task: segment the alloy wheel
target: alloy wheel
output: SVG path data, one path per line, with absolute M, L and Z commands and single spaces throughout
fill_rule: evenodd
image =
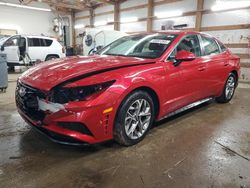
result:
M 139 99 L 131 104 L 126 113 L 125 120 L 125 131 L 127 136 L 131 139 L 137 139 L 143 136 L 146 131 L 148 128 L 149 127 L 152 116 L 151 111 L 151 107 L 148 101 L 144 99 Z
M 226 88 L 225 89 L 225 93 L 226 99 L 231 99 L 234 93 L 235 87 L 235 78 L 232 76 L 230 76 L 227 81 Z

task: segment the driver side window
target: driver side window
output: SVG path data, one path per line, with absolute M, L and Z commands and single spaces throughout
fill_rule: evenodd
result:
M 20 38 L 16 37 L 11 37 L 13 38 L 8 39 L 4 44 L 5 47 L 12 46 L 18 46 L 18 39 Z
M 188 36 L 187 36 L 183 39 L 181 41 L 176 47 L 171 54 L 168 59 L 169 60 L 174 59 L 177 53 L 178 52 L 183 50 L 186 51 L 190 52 L 194 54 L 195 54 L 196 57 L 200 57 L 201 56 L 201 52 L 199 40 L 197 36 L 195 35 L 190 35 Z

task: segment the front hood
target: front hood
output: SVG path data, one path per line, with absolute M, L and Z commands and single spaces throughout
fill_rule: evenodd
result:
M 48 91 L 52 88 L 66 81 L 82 76 L 86 75 L 90 75 L 90 73 L 95 73 L 112 70 L 120 68 L 150 63 L 153 61 L 149 59 L 144 59 L 131 57 L 113 56 L 100 56 L 96 55 L 94 56 L 78 56 L 60 59 L 52 60 L 53 61 L 44 62 L 30 69 L 23 73 L 19 80 L 25 84 L 29 85 L 33 87 L 41 90 Z

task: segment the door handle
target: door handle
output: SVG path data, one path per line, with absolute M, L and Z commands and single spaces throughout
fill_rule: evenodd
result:
M 198 68 L 198 71 L 203 71 L 207 68 L 204 66 L 202 66 Z
M 229 64 L 229 62 L 224 62 L 224 66 L 228 66 Z

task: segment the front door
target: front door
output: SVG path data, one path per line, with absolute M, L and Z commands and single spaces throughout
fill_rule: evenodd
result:
M 10 38 L 3 44 L 4 48 L 2 52 L 3 54 L 4 52 L 7 56 L 7 62 L 11 64 L 11 63 L 15 64 L 18 63 L 19 65 L 19 59 L 20 55 L 19 48 L 19 42 L 20 36 L 14 36 Z
M 173 95 L 173 99 L 174 103 L 172 105 L 174 106 L 175 110 L 196 101 L 202 99 L 204 96 L 204 89 L 206 86 L 206 71 L 207 67 L 205 62 L 201 61 L 201 52 L 200 43 L 197 35 L 189 35 L 184 37 L 176 47 L 173 51 L 169 57 L 168 61 L 175 61 L 175 57 L 178 51 L 187 51 L 191 52 L 196 55 L 196 59 L 189 61 L 184 61 L 176 67 L 172 67 L 173 71 L 179 74 L 180 78 L 178 83 L 174 83 L 177 89 Z

